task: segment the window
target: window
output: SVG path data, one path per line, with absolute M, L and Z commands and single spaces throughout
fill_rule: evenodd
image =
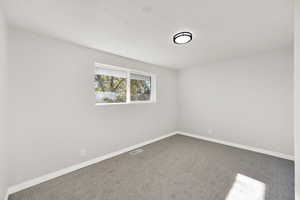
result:
M 94 82 L 95 80 L 95 89 L 96 105 L 119 104 L 142 103 L 146 103 L 155 102 L 156 98 L 155 89 L 155 76 L 152 74 L 137 71 L 108 65 L 97 63 L 95 63 L 96 68 L 95 69 Z
M 95 79 L 95 87 L 96 103 L 119 103 L 126 102 L 127 88 L 127 73 L 122 71 L 106 69 L 102 68 L 96 68 Z
M 150 101 L 151 99 L 151 76 L 147 76 L 138 74 L 131 73 L 133 74 L 130 74 L 130 89 L 131 101 Z

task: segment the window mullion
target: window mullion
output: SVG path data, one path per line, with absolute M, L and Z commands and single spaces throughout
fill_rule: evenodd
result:
M 127 82 L 126 97 L 126 102 L 128 103 L 132 102 L 130 100 L 130 73 L 131 72 L 127 71 Z

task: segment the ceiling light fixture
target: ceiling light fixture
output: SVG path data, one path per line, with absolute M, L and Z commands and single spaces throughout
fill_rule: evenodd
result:
M 173 36 L 173 42 L 176 44 L 184 44 L 189 43 L 192 39 L 192 33 L 188 32 L 180 32 L 178 33 Z

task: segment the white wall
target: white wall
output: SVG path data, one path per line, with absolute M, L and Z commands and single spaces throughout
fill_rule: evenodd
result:
M 5 35 L 5 22 L 3 16 L 2 18 L 1 7 L 0 10 L 0 200 L 4 199 L 4 196 L 6 192 L 6 180 L 7 176 L 6 169 L 7 162 L 6 155 L 6 111 L 5 107 L 6 99 L 6 81 L 7 75 L 5 57 L 5 44 L 6 40 Z
M 10 27 L 8 31 L 8 51 L 10 102 L 10 128 L 9 144 L 14 148 L 9 148 L 10 162 L 10 169 L 9 184 L 13 185 L 29 179 L 97 157 L 174 131 L 176 127 L 176 83 L 177 75 L 176 71 L 147 64 L 79 46 Z M 111 106 L 95 106 L 95 100 L 93 84 L 94 61 L 155 73 L 157 78 L 158 91 L 156 104 L 117 105 Z M 81 157 L 79 153 L 84 147 L 87 151 L 87 157 Z
M 295 51 L 294 53 L 295 57 L 294 71 L 295 85 L 295 117 L 294 121 L 295 127 L 294 135 L 295 149 L 295 171 L 296 169 L 295 176 L 295 186 L 296 200 L 300 200 L 300 2 L 299 0 L 295 0 L 295 21 L 294 19 L 295 27 L 295 31 L 294 35 L 295 39 L 295 43 L 294 47 Z
M 201 135 L 236 143 L 265 149 L 286 154 L 293 155 L 293 62 L 292 49 L 281 50 L 242 58 L 237 58 L 234 60 L 190 68 L 181 70 L 178 75 L 178 103 L 180 107 L 178 121 L 180 131 Z

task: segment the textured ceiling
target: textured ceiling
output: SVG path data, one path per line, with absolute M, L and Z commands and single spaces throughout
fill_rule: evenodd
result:
M 253 53 L 292 46 L 293 40 L 293 0 L 287 0 L 187 0 L 182 1 L 174 0 L 153 0 L 149 1 L 143 0 L 90 0 L 86 1 L 82 0 L 4 0 L 4 7 L 9 23 L 32 31 L 46 34 L 61 39 L 108 52 L 154 64 L 175 68 L 179 68 L 202 65 L 201 64 Z M 192 42 L 186 45 L 173 45 L 172 40 L 172 35 L 179 31 L 191 31 L 194 37 Z

